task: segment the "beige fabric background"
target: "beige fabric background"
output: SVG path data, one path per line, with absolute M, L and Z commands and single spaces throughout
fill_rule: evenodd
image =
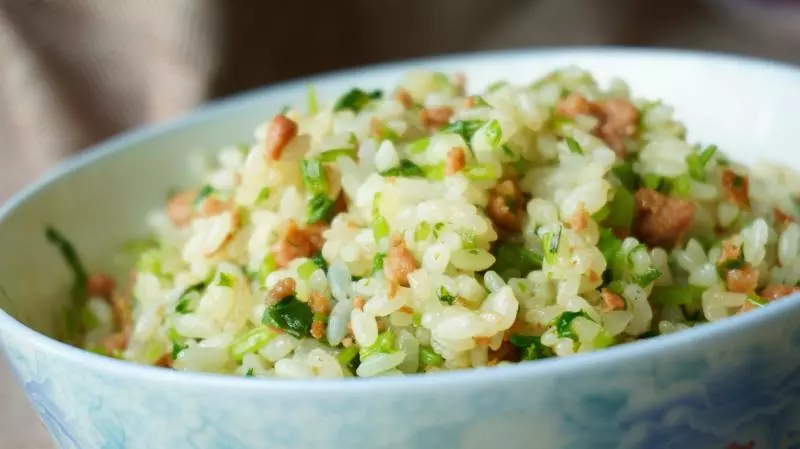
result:
M 656 1 L 638 0 L 379 0 L 348 1 L 160 0 L 0 0 L 0 202 L 63 158 L 101 139 L 141 124 L 167 119 L 212 98 L 298 75 L 354 65 L 449 52 L 529 46 L 608 44 L 679 46 L 741 52 L 790 61 L 800 62 L 800 42 L 783 39 L 770 40 L 689 0 Z M 50 449 L 49 440 L 0 359 L 0 449 Z

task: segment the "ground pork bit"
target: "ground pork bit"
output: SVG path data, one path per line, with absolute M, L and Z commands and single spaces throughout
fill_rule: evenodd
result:
M 365 297 L 361 296 L 357 296 L 353 298 L 352 304 L 354 309 L 362 310 L 366 303 Z
M 473 337 L 473 340 L 478 347 L 487 347 L 489 346 L 491 342 L 491 338 L 489 337 Z
M 800 287 L 790 285 L 782 284 L 769 284 L 761 291 L 760 296 L 766 300 L 771 301 L 791 294 L 800 290 Z
M 290 220 L 287 225 L 283 235 L 275 245 L 273 245 L 272 252 L 277 266 L 281 267 L 285 267 L 294 259 L 300 257 L 310 257 L 317 252 L 323 245 L 322 232 L 325 228 L 324 225 L 314 225 L 304 228 L 299 227 L 295 220 Z
M 106 354 L 113 355 L 115 352 L 124 350 L 127 346 L 130 332 L 125 331 L 121 331 L 102 338 L 98 343 L 100 347 L 104 350 Z
M 790 215 L 785 213 L 781 210 L 777 208 L 773 209 L 774 220 L 776 227 L 782 230 L 789 224 L 795 222 L 795 218 Z
M 668 196 L 651 189 L 640 189 L 635 193 L 636 208 L 633 233 L 639 240 L 651 247 L 657 247 L 671 248 L 681 241 L 688 230 L 692 227 L 695 207 L 693 203 L 687 200 Z
M 616 294 L 605 288 L 601 289 L 601 296 L 604 302 L 605 306 L 604 310 L 607 312 L 618 310 L 625 309 L 626 305 L 625 301 L 620 295 Z
M 406 89 L 400 88 L 395 91 L 393 95 L 393 99 L 402 104 L 405 109 L 410 109 L 413 105 L 413 99 L 410 93 Z
M 446 160 L 445 169 L 445 175 L 450 176 L 462 170 L 466 163 L 466 154 L 464 149 L 460 147 L 453 147 L 448 151 Z
M 218 198 L 213 196 L 210 196 L 203 199 L 198 208 L 197 215 L 201 217 L 209 217 L 221 214 L 222 213 L 231 209 L 233 205 L 233 201 L 232 200 L 224 202 Z
M 750 210 L 749 191 L 749 180 L 747 176 L 737 174 L 729 168 L 723 169 L 721 180 L 725 197 L 729 201 L 739 208 L 745 210 Z
M 416 262 L 413 255 L 407 247 L 401 236 L 395 236 L 392 240 L 386 256 L 384 260 L 384 272 L 387 278 L 390 282 L 394 282 L 402 286 L 408 287 L 408 275 L 416 269 Z
M 109 275 L 101 273 L 92 273 L 87 280 L 87 292 L 89 296 L 105 299 L 105 300 L 110 302 L 116 285 L 115 279 Z
M 447 106 L 424 108 L 420 109 L 419 117 L 422 125 L 427 128 L 439 128 L 449 123 L 449 121 L 453 114 L 453 108 Z
M 290 277 L 285 278 L 281 279 L 269 290 L 267 294 L 272 302 L 277 302 L 291 295 L 293 295 L 296 289 L 296 281 Z
M 733 292 L 749 294 L 754 293 L 758 283 L 758 279 L 759 275 L 758 270 L 748 265 L 745 268 L 728 270 L 726 274 L 726 284 L 728 291 Z
M 637 124 L 639 120 L 639 112 L 629 101 L 622 99 L 610 99 L 598 102 L 590 102 L 579 93 L 573 92 L 556 104 L 555 115 L 574 119 L 578 115 L 586 115 L 593 116 L 598 122 L 592 133 L 605 141 L 608 146 L 620 156 L 625 156 L 626 152 L 624 139 L 635 137 L 637 130 Z
M 132 315 L 131 304 L 127 297 L 120 294 L 113 294 L 110 299 L 110 303 L 112 310 L 113 324 L 114 322 L 115 329 L 123 329 L 127 326 L 130 326 L 132 322 Z
M 167 214 L 172 223 L 178 227 L 182 227 L 188 224 L 191 220 L 193 216 L 193 204 L 196 194 L 194 191 L 185 191 L 171 196 L 167 204 Z
M 741 246 L 736 244 L 731 239 L 727 239 L 722 241 L 722 248 L 719 260 L 718 261 L 718 265 L 723 265 L 728 262 L 737 261 L 741 258 L 742 253 L 741 250 Z
M 280 159 L 282 152 L 288 144 L 297 134 L 298 128 L 296 123 L 284 115 L 278 115 L 274 117 L 269 125 L 264 143 L 264 153 L 267 159 L 272 161 Z
M 326 316 L 328 315 L 331 309 L 331 305 L 330 300 L 320 293 L 318 292 L 312 292 L 309 297 L 308 303 L 312 311 L 316 314 Z
M 487 208 L 487 213 L 492 222 L 498 227 L 511 231 L 520 231 L 525 213 L 525 203 L 523 194 L 516 183 L 511 180 L 505 180 L 493 187 L 489 192 L 489 200 Z
M 312 324 L 310 331 L 311 336 L 315 339 L 320 340 L 325 336 L 326 328 L 326 324 L 321 321 L 315 320 Z
M 499 348 L 495 351 L 490 349 L 488 352 L 488 357 L 487 366 L 494 366 L 503 361 L 519 361 L 519 352 L 517 347 L 509 341 L 503 341 Z
M 578 205 L 577 209 L 567 220 L 571 228 L 577 231 L 581 231 L 587 228 L 590 216 L 588 212 L 585 208 L 582 202 Z
M 165 353 L 154 362 L 154 366 L 165 368 L 172 368 L 174 360 L 173 361 L 172 354 L 170 353 Z

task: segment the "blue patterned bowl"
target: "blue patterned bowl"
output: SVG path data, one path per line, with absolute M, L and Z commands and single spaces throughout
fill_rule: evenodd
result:
M 253 379 L 182 373 L 124 363 L 72 348 L 50 338 L 70 276 L 41 233 L 46 224 L 55 223 L 74 240 L 90 267 L 113 267 L 110 255 L 126 237 L 142 234 L 144 212 L 161 201 L 168 188 L 191 181 L 184 164 L 189 155 L 211 152 L 226 143 L 250 136 L 251 129 L 286 103 L 302 102 L 305 80 L 276 86 L 212 105 L 169 124 L 152 127 L 116 138 L 65 164 L 0 208 L 0 343 L 22 386 L 58 445 L 65 449 L 125 448 L 224 449 L 542 448 L 546 449 L 691 448 L 800 448 L 800 299 L 787 298 L 760 310 L 675 334 L 608 349 L 598 353 L 498 368 L 397 378 L 316 382 Z M 313 79 L 320 94 L 329 97 L 350 86 L 375 87 L 391 85 L 409 67 L 422 65 L 443 70 L 466 70 L 475 86 L 500 77 L 523 82 L 558 66 L 575 63 L 593 70 L 601 81 L 617 75 L 627 79 L 637 94 L 664 99 L 674 105 L 696 140 L 713 141 L 745 163 L 762 156 L 796 164 L 800 71 L 781 65 L 725 56 L 667 51 L 577 49 L 484 54 L 411 62 L 345 72 Z

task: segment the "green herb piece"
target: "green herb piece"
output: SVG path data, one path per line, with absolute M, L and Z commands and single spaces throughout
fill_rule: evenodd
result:
M 393 129 L 386 125 L 382 125 L 379 130 L 378 134 L 377 139 L 380 142 L 387 140 L 393 143 L 400 141 L 400 136 Z
M 477 241 L 476 243 L 477 236 L 476 231 L 472 228 L 459 228 L 457 231 L 461 239 L 463 249 L 472 249 L 477 248 Z
M 319 267 L 317 265 L 313 260 L 309 259 L 297 268 L 298 274 L 302 280 L 308 280 Z
M 744 248 L 739 246 L 738 252 L 738 256 L 734 259 L 726 259 L 718 263 L 718 269 L 723 275 L 726 271 L 734 269 L 742 269 L 745 265 Z
M 206 282 L 199 282 L 188 287 L 184 290 L 175 306 L 175 312 L 182 314 L 190 313 L 193 311 L 199 296 L 206 287 Z
M 206 183 L 201 189 L 195 197 L 193 204 L 195 208 L 199 207 L 205 199 L 212 195 L 217 191 L 211 186 Z
M 258 280 L 260 284 L 264 284 L 269 274 L 270 274 L 277 269 L 277 264 L 273 255 L 269 253 L 264 259 L 264 260 L 259 268 L 258 276 Z
M 130 257 L 137 258 L 146 251 L 157 248 L 159 244 L 157 240 L 153 237 L 149 237 L 141 239 L 131 239 L 125 242 L 122 247 L 122 252 Z
M 617 295 L 623 296 L 625 284 L 620 280 L 614 280 L 606 285 L 606 289 L 613 293 Z
M 669 305 L 676 306 L 687 306 L 699 304 L 702 299 L 703 288 L 687 285 L 668 285 L 664 286 L 658 285 L 653 287 L 650 297 L 650 301 L 654 304 L 665 306 Z
M 407 159 L 402 159 L 399 166 L 393 168 L 385 171 L 381 173 L 382 176 L 387 177 L 391 176 L 398 177 L 425 177 L 425 173 L 423 169 L 409 160 Z
M 337 359 L 342 366 L 348 369 L 354 374 L 357 368 L 360 363 L 359 352 L 358 346 L 354 344 L 341 350 L 337 356 Z
M 271 192 L 271 189 L 268 187 L 263 187 L 259 192 L 254 204 L 258 205 L 262 204 L 268 199 Z
M 503 136 L 502 129 L 499 123 L 495 118 L 485 125 L 485 134 L 487 142 L 492 149 L 496 148 L 499 146 Z
M 332 217 L 331 217 L 335 203 L 336 202 L 323 193 L 318 193 L 308 201 L 308 224 L 313 224 L 321 222 L 329 222 Z
M 418 154 L 422 153 L 426 151 L 429 145 L 430 141 L 430 137 L 425 137 L 416 140 L 410 143 L 408 147 L 409 153 L 414 154 Z
M 236 278 L 224 272 L 220 272 L 218 280 L 216 285 L 222 287 L 234 288 Z
M 92 311 L 89 307 L 83 307 L 80 314 L 81 316 L 81 322 L 84 329 L 89 330 L 95 329 L 100 323 L 98 318 Z
M 372 225 L 373 237 L 376 242 L 385 237 L 389 236 L 390 228 L 387 220 L 384 216 L 380 216 L 375 220 L 374 220 Z
M 473 135 L 482 127 L 485 122 L 480 120 L 458 120 L 441 128 L 439 132 L 444 133 L 452 133 L 461 136 L 470 150 L 472 150 L 471 141 Z
M 379 334 L 374 343 L 370 347 L 362 348 L 359 352 L 360 360 L 362 361 L 375 354 L 380 353 L 389 353 L 394 350 L 395 340 L 395 334 L 391 329 Z
M 572 324 L 575 318 L 580 317 L 588 318 L 584 311 L 581 310 L 576 312 L 568 311 L 561 314 L 555 321 L 556 332 L 559 337 L 564 338 L 569 338 L 573 340 L 577 340 L 577 336 L 572 329 Z
M 309 115 L 315 115 L 318 111 L 318 101 L 317 97 L 316 90 L 313 84 L 308 84 L 306 88 L 306 92 L 307 108 Z
M 759 296 L 754 294 L 749 294 L 746 299 L 749 303 L 757 307 L 764 307 L 767 303 L 767 301 Z
M 246 377 L 254 377 L 254 368 L 249 368 L 246 373 L 245 376 Z
M 508 273 L 515 272 L 522 276 L 525 276 L 532 271 L 541 269 L 543 260 L 542 255 L 526 248 L 522 245 L 507 241 L 496 247 L 495 254 L 496 261 L 491 268 L 494 271 L 506 281 L 511 277 Z
M 430 223 L 426 221 L 422 221 L 416 226 L 414 233 L 414 240 L 418 242 L 421 241 L 427 240 L 430 235 L 431 229 Z
M 517 334 L 513 334 L 510 338 L 511 343 L 522 350 L 521 360 L 527 361 L 545 358 L 549 356 L 549 349 L 541 343 L 541 338 L 537 336 L 530 336 Z
M 418 327 L 421 325 L 422 315 L 422 314 L 416 312 L 412 314 L 412 322 L 413 326 Z
M 494 166 L 490 164 L 475 163 L 473 164 L 469 164 L 464 168 L 464 172 L 468 179 L 477 181 L 484 180 L 494 180 L 499 177 L 499 173 L 497 173 Z
M 649 285 L 659 278 L 662 273 L 657 269 L 653 267 L 649 267 L 643 274 L 634 276 L 634 282 L 641 287 L 645 287 Z
M 442 365 L 444 361 L 443 357 L 435 352 L 433 349 L 427 346 L 420 346 L 419 351 L 419 363 L 421 366 L 432 367 L 436 367 Z
M 445 175 L 445 163 L 440 163 L 436 164 L 421 166 L 421 168 L 425 174 L 426 179 L 438 181 L 444 179 Z
M 565 135 L 564 139 L 570 151 L 571 152 L 575 154 L 583 155 L 584 151 L 582 147 L 574 138 Z
M 660 176 L 653 174 L 649 173 L 644 175 L 641 179 L 642 179 L 642 183 L 644 187 L 653 190 L 660 190 L 663 184 L 663 180 Z
M 491 93 L 496 91 L 510 84 L 506 81 L 496 81 L 487 86 L 487 92 Z
M 635 196 L 630 192 L 622 187 L 615 190 L 614 196 L 608 204 L 608 214 L 603 223 L 612 228 L 630 229 L 633 221 L 636 207 L 635 200 Z
M 383 253 L 376 253 L 373 259 L 373 273 L 376 273 L 382 271 L 384 266 L 384 259 L 386 255 Z
M 305 187 L 307 191 L 314 195 L 327 192 L 328 188 L 328 184 L 324 168 L 321 161 L 316 159 L 305 159 L 301 161 L 301 170 Z
M 236 361 L 241 361 L 245 354 L 255 352 L 262 348 L 278 335 L 272 329 L 262 325 L 251 330 L 237 337 L 231 344 L 230 348 L 231 354 Z
M 485 107 L 489 106 L 489 105 L 483 97 L 478 95 L 474 95 L 469 98 L 471 98 L 473 103 L 473 107 Z
M 686 161 L 688 168 L 689 175 L 693 178 L 699 181 L 705 181 L 705 168 L 708 163 L 716 152 L 718 148 L 714 145 L 710 145 L 700 152 L 695 152 L 691 153 L 686 157 Z
M 357 150 L 354 148 L 338 148 L 327 150 L 317 155 L 316 159 L 321 162 L 326 163 L 335 162 L 338 158 L 342 157 L 346 157 L 355 160 L 357 159 Z
M 328 269 L 328 264 L 324 258 L 321 252 L 316 252 L 311 258 L 311 259 L 317 267 L 321 269 L 326 273 L 327 273 Z
M 334 105 L 333 110 L 335 112 L 346 110 L 350 110 L 357 113 L 369 104 L 370 101 L 382 98 L 383 94 L 382 90 L 376 90 L 369 93 L 355 87 L 339 98 Z
M 612 172 L 620 182 L 624 188 L 632 192 L 636 190 L 638 186 L 637 176 L 633 169 L 633 163 L 627 162 L 612 167 Z
M 179 356 L 181 352 L 187 348 L 187 347 L 188 346 L 179 344 L 180 343 L 173 342 L 172 347 L 171 354 L 171 358 L 173 361 L 178 359 Z
M 297 299 L 293 294 L 284 298 L 267 309 L 264 313 L 262 320 L 263 324 L 271 325 L 284 330 L 289 334 L 297 338 L 303 338 L 309 336 L 309 332 L 313 321 L 313 312 L 308 304 Z
M 433 232 L 433 235 L 434 239 L 438 239 L 442 230 L 444 229 L 445 223 L 443 222 L 439 222 L 435 224 L 434 224 L 432 232 Z
M 444 286 L 440 286 L 436 291 L 437 297 L 440 301 L 444 303 L 449 305 L 453 305 L 457 298 L 448 291 Z
M 544 255 L 544 260 L 551 264 L 555 263 L 560 244 L 561 230 L 562 230 L 560 226 L 556 232 L 554 232 L 545 234 L 542 240 L 543 251 Z
M 622 243 L 613 233 L 609 228 L 601 228 L 597 245 L 605 259 L 608 267 L 611 267 L 612 262 L 621 249 Z
M 691 197 L 692 191 L 690 177 L 686 175 L 671 178 L 670 182 L 669 193 L 674 196 L 686 198 Z
M 65 335 L 67 341 L 73 344 L 78 344 L 85 330 L 82 325 L 79 318 L 79 313 L 85 306 L 88 296 L 87 287 L 88 275 L 73 245 L 58 231 L 52 227 L 45 228 L 45 236 L 49 243 L 56 247 L 72 272 L 73 278 L 73 285 L 71 291 L 70 303 L 65 307 L 66 324 Z

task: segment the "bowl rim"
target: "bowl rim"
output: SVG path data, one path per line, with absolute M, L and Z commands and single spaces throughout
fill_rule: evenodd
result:
M 672 334 L 610 347 L 599 351 L 487 369 L 469 369 L 428 373 L 421 375 L 383 377 L 364 379 L 304 379 L 250 378 L 221 374 L 174 371 L 105 357 L 58 341 L 28 327 L 0 308 L 0 344 L 12 334 L 15 340 L 26 341 L 51 356 L 57 356 L 96 372 L 189 388 L 210 386 L 238 390 L 290 393 L 316 393 L 339 394 L 415 391 L 433 391 L 562 375 L 583 371 L 591 367 L 602 369 L 644 356 L 673 352 L 698 340 L 717 339 L 738 330 L 764 326 L 772 319 L 792 311 L 800 312 L 800 294 L 793 294 L 794 300 L 780 300 L 762 310 L 739 315 Z M 367 76 L 385 73 L 400 73 L 413 67 L 445 63 L 452 64 L 493 60 L 545 59 L 551 57 L 612 57 L 629 59 L 633 61 L 664 60 L 743 65 L 771 76 L 794 76 L 800 86 L 800 68 L 792 64 L 726 53 L 662 48 L 596 47 L 584 46 L 458 53 L 361 66 L 292 79 L 213 101 L 165 122 L 136 128 L 94 145 L 49 170 L 46 174 L 16 193 L 4 204 L 0 205 L 0 222 L 4 221 L 16 208 L 65 175 L 88 166 L 98 160 L 127 150 L 135 144 L 221 116 L 245 103 L 279 91 L 301 87 L 311 82 L 325 82 L 353 75 Z

